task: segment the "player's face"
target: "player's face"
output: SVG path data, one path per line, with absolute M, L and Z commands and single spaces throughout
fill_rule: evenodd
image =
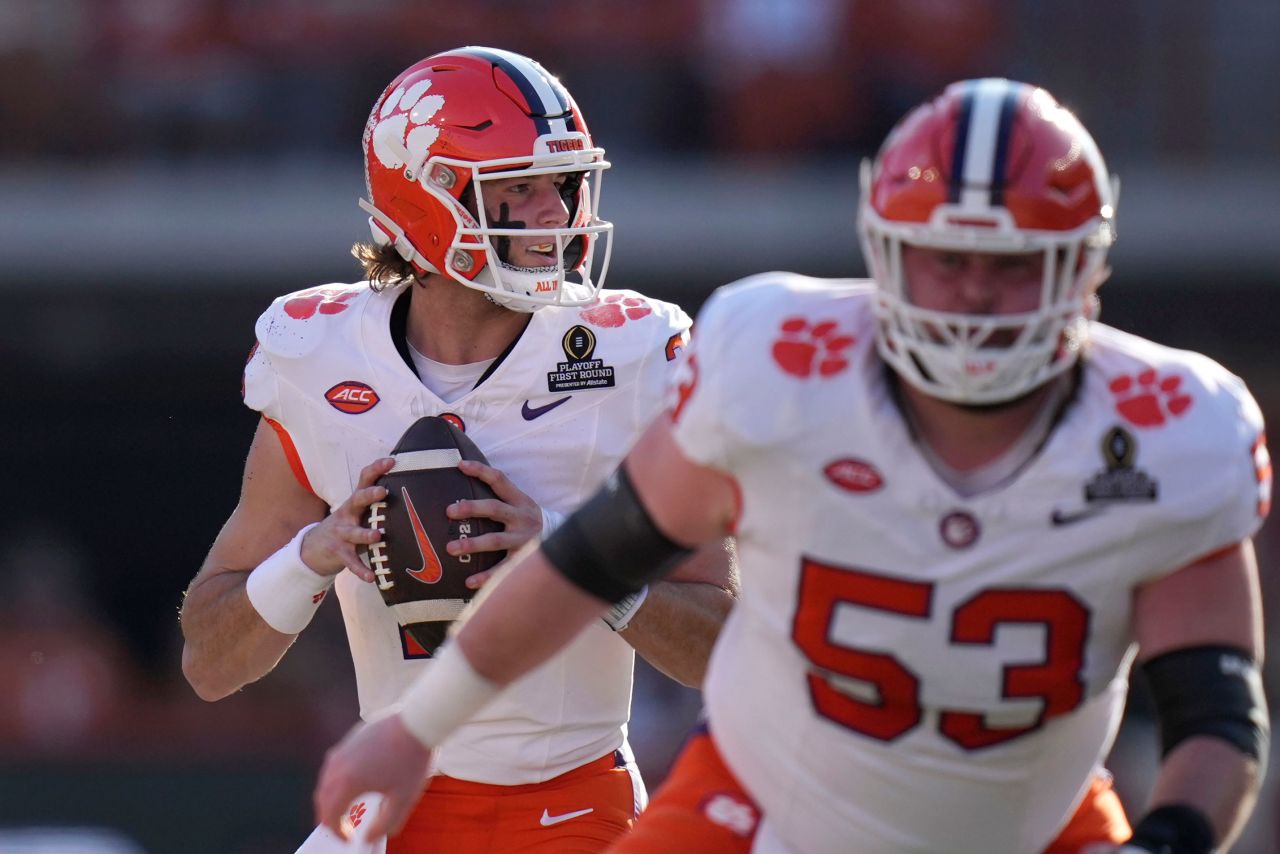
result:
M 484 181 L 483 196 L 490 227 L 544 229 L 565 227 L 569 221 L 569 210 L 560 192 L 567 179 L 564 174 L 546 174 Z M 544 236 L 529 238 L 496 238 L 497 241 L 507 241 L 504 261 L 518 267 L 549 267 L 558 263 L 555 239 Z M 503 247 L 499 246 L 500 255 Z
M 968 316 L 991 317 L 1034 312 L 1039 308 L 1043 289 L 1044 253 L 1009 254 L 943 250 L 903 245 L 903 268 L 908 301 L 917 307 L 931 311 Z M 1018 339 L 1018 327 L 1003 327 L 984 333 L 977 347 L 1002 348 L 1011 346 Z M 923 328 L 940 344 L 955 335 L 959 324 L 949 337 L 931 323 L 926 323 Z
M 1005 254 L 943 250 L 903 245 L 903 266 L 908 296 L 911 303 L 921 308 L 935 311 L 975 315 L 999 315 L 1032 312 L 1039 308 L 1042 293 L 1044 264 L 1044 253 Z

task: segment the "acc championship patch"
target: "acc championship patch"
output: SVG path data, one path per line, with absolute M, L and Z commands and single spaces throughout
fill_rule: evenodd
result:
M 562 340 L 562 345 L 566 360 L 557 364 L 557 370 L 548 373 L 548 390 L 553 393 L 611 387 L 615 385 L 614 367 L 605 365 L 603 360 L 593 358 L 596 341 L 594 333 L 585 326 L 575 325 L 566 332 Z

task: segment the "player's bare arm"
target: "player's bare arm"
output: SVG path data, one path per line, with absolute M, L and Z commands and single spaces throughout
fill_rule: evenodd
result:
M 472 614 L 455 639 L 480 676 L 503 686 L 546 660 L 575 637 L 580 629 L 605 612 L 608 602 L 589 594 L 563 576 L 540 551 L 525 551 L 513 557 L 501 583 Z M 729 531 L 738 506 L 732 481 L 725 474 L 689 461 L 676 446 L 667 418 L 661 416 L 648 428 L 624 462 L 638 499 L 658 529 L 673 541 L 690 547 L 712 542 L 717 548 Z
M 610 623 L 650 664 L 687 687 L 700 687 L 716 637 L 735 601 L 738 585 L 731 539 L 705 545 L 676 568 L 667 579 L 649 586 L 632 610 L 621 612 Z M 458 465 L 465 473 L 488 483 L 500 500 L 461 501 L 448 508 L 450 518 L 462 519 L 480 516 L 504 523 L 504 531 L 450 542 L 447 547 L 451 554 L 506 550 L 514 551 L 539 535 L 547 536 L 542 509 L 500 470 L 476 461 L 464 460 Z M 492 570 L 471 575 L 467 585 L 477 590 L 489 580 Z
M 731 541 L 724 539 L 730 531 L 738 509 L 736 490 L 731 479 L 714 469 L 695 464 L 686 458 L 672 437 L 670 420 L 664 415 L 653 422 L 629 454 L 624 464 L 638 497 L 656 526 L 673 541 L 701 545 L 698 551 L 675 567 L 665 580 L 652 585 L 648 597 L 623 635 L 648 662 L 683 684 L 696 687 L 702 683 L 712 646 L 736 598 L 738 583 Z
M 672 436 L 669 419 L 660 417 L 647 429 L 624 463 L 637 495 L 658 528 L 673 540 L 702 548 L 676 566 L 666 581 L 657 582 L 622 634 L 651 664 L 689 687 L 700 685 L 710 651 L 735 598 L 738 583 L 731 550 L 725 539 L 738 508 L 736 492 L 731 479 L 716 470 L 692 463 L 683 455 Z M 504 672 L 479 671 L 500 681 Z M 513 565 L 509 574 L 513 575 L 518 567 Z
M 1263 769 L 1256 753 L 1266 756 L 1266 709 L 1257 680 L 1263 653 L 1261 607 L 1256 561 L 1252 543 L 1248 541 L 1205 558 L 1137 590 L 1134 605 L 1135 634 L 1140 645 L 1139 667 L 1145 667 L 1155 693 L 1166 752 L 1150 799 L 1150 811 L 1184 804 L 1199 810 L 1212 826 L 1215 849 L 1226 850 L 1241 830 L 1255 803 Z M 1212 708 L 1187 709 L 1180 692 L 1162 698 L 1162 685 L 1185 686 L 1186 693 L 1213 700 Z M 1222 668 L 1222 661 L 1239 663 L 1240 668 Z M 1216 721 L 1206 733 L 1205 716 Z
M 277 437 L 265 421 L 261 421 L 254 436 L 246 462 L 239 503 L 221 531 L 184 598 L 180 617 L 184 636 L 183 672 L 199 696 L 210 701 L 224 697 L 270 672 L 297 636 L 271 628 L 251 602 L 245 588 L 250 572 L 292 540 L 306 526 L 320 521 L 303 539 L 299 549 L 303 563 L 319 576 L 332 576 L 347 566 L 369 581 L 372 575 L 356 557 L 354 544 L 371 542 L 378 535 L 359 524 L 359 513 L 381 493 L 371 484 L 390 464 L 380 460 L 363 470 L 356 492 L 338 511 L 328 516 L 325 503 L 298 484 Z
M 688 687 L 699 688 L 704 678 L 711 651 L 722 627 L 737 598 L 738 580 L 733 540 L 727 538 L 703 545 L 674 569 L 666 579 L 649 585 L 643 601 L 619 633 L 645 660 L 669 677 Z

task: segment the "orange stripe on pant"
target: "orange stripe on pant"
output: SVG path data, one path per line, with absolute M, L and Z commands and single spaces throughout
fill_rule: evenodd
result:
M 631 770 L 612 754 L 542 783 L 513 786 L 490 785 L 441 776 L 433 778 L 402 832 L 387 843 L 387 854 L 425 854 L 443 851 L 460 854 L 577 854 L 602 851 L 632 825 L 636 814 L 636 795 Z
M 697 852 L 701 854 L 749 854 L 762 812 L 724 764 L 709 734 L 705 731 L 691 736 L 670 774 L 633 830 L 608 850 L 614 854 L 670 854 L 674 852 Z M 1096 777 L 1074 816 L 1044 854 L 1077 854 L 1082 846 L 1096 842 L 1120 843 L 1130 835 L 1129 825 L 1108 777 Z

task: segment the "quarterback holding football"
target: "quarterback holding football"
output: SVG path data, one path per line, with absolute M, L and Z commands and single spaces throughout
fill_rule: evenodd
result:
M 627 290 L 603 290 L 613 226 L 598 215 L 602 175 L 610 167 L 570 94 L 553 75 L 529 58 L 493 48 L 465 47 L 419 61 L 394 79 L 374 104 L 363 137 L 370 243 L 356 245 L 367 281 L 319 286 L 280 297 L 262 314 L 244 378 L 244 402 L 262 415 L 246 464 L 240 500 L 187 592 L 182 612 L 184 672 L 200 697 L 215 701 L 270 673 L 332 588 L 341 605 L 356 673 L 361 717 L 386 713 L 421 671 L 431 669 L 446 628 L 501 555 L 549 531 L 604 481 L 662 405 L 665 384 L 681 359 L 691 320 L 679 307 Z M 506 698 L 439 746 L 432 770 L 437 774 L 413 821 L 385 844 L 388 851 L 598 851 L 630 826 L 647 799 L 626 737 L 635 650 L 686 685 L 700 684 L 712 643 L 732 603 L 735 583 L 726 549 L 714 544 L 670 580 L 634 590 L 574 646 L 524 679 Z M 321 828 L 303 848 L 315 853 L 340 842 Z

